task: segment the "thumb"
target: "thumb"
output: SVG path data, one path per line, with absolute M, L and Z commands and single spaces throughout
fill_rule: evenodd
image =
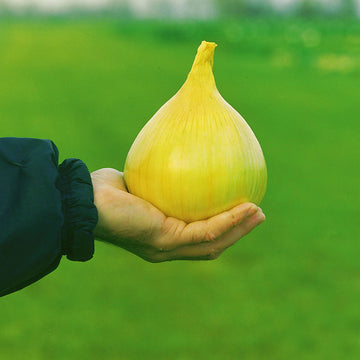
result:
M 105 184 L 124 191 L 127 191 L 126 185 L 124 180 L 124 176 L 123 172 L 121 172 L 112 168 L 104 168 L 93 172 L 91 174 L 93 183 L 94 182 L 98 182 L 100 184 Z

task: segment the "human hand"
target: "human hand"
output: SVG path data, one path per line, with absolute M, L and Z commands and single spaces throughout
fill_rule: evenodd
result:
M 119 246 L 150 262 L 160 262 L 172 260 L 207 260 L 216 259 L 222 252 L 248 233 L 265 220 L 262 210 L 252 203 L 245 203 L 206 220 L 198 221 L 189 224 L 172 217 L 167 217 L 158 209 L 148 202 L 127 192 L 122 172 L 108 168 L 95 171 L 91 175 L 94 190 L 95 204 L 98 210 L 99 220 L 94 232 L 96 238 Z

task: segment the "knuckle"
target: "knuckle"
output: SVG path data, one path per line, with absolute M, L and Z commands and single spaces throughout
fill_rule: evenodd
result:
M 220 255 L 221 252 L 217 249 L 213 248 L 214 249 L 211 249 L 207 255 L 208 260 L 213 260 L 217 259 Z
M 235 227 L 236 226 L 238 222 L 238 218 L 237 217 L 233 212 L 229 212 L 230 215 L 231 227 Z
M 212 231 L 209 225 L 209 222 L 206 222 L 206 226 L 203 227 L 201 234 L 199 234 L 201 237 L 200 241 L 212 242 L 216 240 L 217 236 L 213 229 Z
M 211 231 L 206 231 L 205 234 L 204 239 L 208 242 L 214 242 L 212 241 L 216 240 L 217 237 L 215 233 Z
M 204 237 L 204 233 L 202 231 L 198 230 L 196 231 L 190 232 L 186 237 L 186 241 L 192 244 L 198 243 L 202 241 Z
M 148 262 L 153 263 L 158 263 L 164 261 L 163 257 L 162 252 L 159 251 L 155 249 L 150 249 L 144 253 L 143 253 L 141 257 Z
M 235 227 L 238 223 L 239 222 L 239 218 L 235 212 L 231 211 L 226 211 L 222 214 L 223 216 L 223 221 L 227 223 L 229 228 Z

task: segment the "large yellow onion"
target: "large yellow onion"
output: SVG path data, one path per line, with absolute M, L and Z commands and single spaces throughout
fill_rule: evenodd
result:
M 244 202 L 260 203 L 266 190 L 267 172 L 262 150 L 253 132 L 241 115 L 225 101 L 217 90 L 212 70 L 215 43 L 203 41 L 198 49 L 192 68 L 185 82 L 179 91 L 157 111 L 137 136 L 127 156 L 124 173 L 125 182 L 130 193 L 146 200 L 164 212 L 168 216 L 172 216 L 190 222 L 210 217 Z

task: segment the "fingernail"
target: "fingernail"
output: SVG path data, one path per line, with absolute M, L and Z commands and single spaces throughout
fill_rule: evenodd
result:
M 246 217 L 251 217 L 253 215 L 258 211 L 258 207 L 256 205 L 252 205 L 247 211 L 246 213 Z

